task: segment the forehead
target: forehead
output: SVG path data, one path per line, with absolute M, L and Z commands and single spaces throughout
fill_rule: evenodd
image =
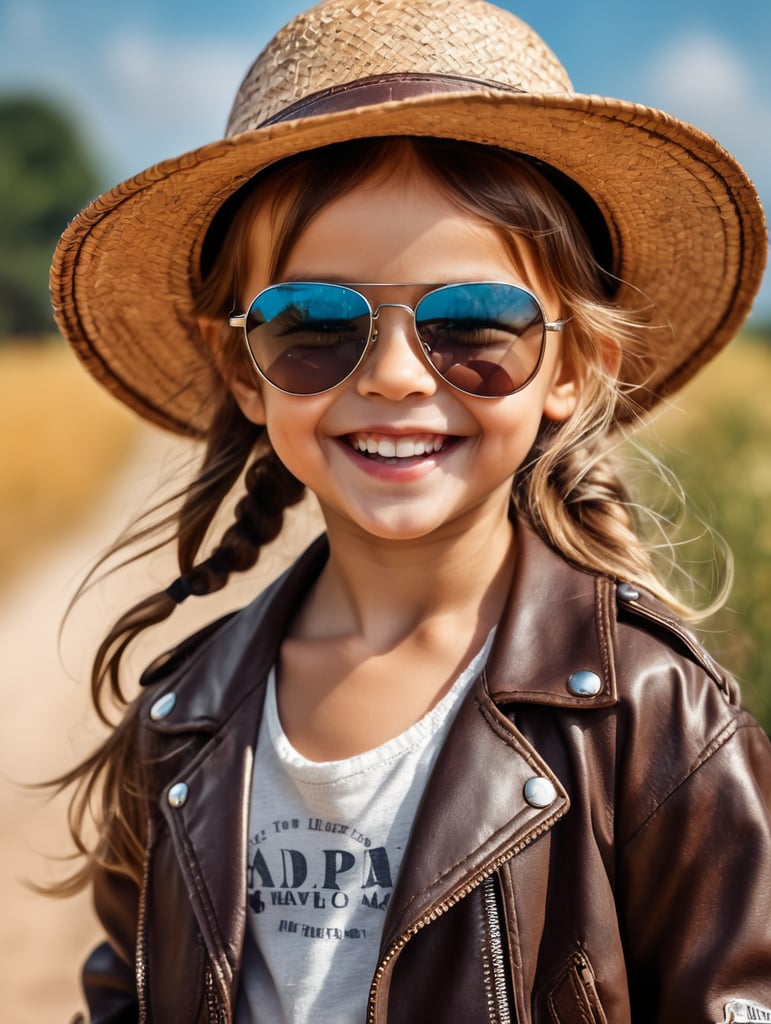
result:
M 387 174 L 380 169 L 349 190 L 325 203 L 298 233 L 286 253 L 276 277 L 311 280 L 356 281 L 405 281 L 438 282 L 502 279 L 544 291 L 546 283 L 538 278 L 527 244 L 477 212 L 463 206 L 431 177 L 415 160 L 405 167 L 392 167 Z M 290 219 L 291 202 L 279 199 L 272 209 L 265 205 L 258 211 L 252 228 L 249 283 L 252 294 L 271 282 L 270 257 L 281 232 Z M 265 243 L 270 236 L 275 240 L 273 245 Z

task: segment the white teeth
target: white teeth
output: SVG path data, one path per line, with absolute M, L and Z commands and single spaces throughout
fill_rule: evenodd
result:
M 441 450 L 444 442 L 444 438 L 436 437 L 430 440 L 423 438 L 400 438 L 396 440 L 389 438 L 378 439 L 370 437 L 366 438 L 354 437 L 352 441 L 353 447 L 358 451 L 388 459 L 397 458 L 412 458 L 417 456 L 428 455 Z

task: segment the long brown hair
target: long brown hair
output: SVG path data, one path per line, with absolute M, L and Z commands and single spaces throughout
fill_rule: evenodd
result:
M 289 159 L 261 174 L 224 208 L 212 224 L 204 249 L 202 283 L 196 299 L 197 314 L 222 323 L 222 363 L 225 373 L 249 372 L 239 337 L 226 326 L 234 295 L 240 295 L 248 268 L 252 226 L 258 209 L 269 213 L 265 244 L 272 276 L 276 277 L 303 229 L 326 203 L 369 178 L 392 174 L 414 161 L 456 205 L 495 227 L 521 273 L 526 274 L 524 255 L 556 291 L 567 326 L 563 342 L 581 382 L 581 404 L 570 419 L 560 424 L 544 422 L 531 453 L 513 480 L 512 507 L 551 545 L 576 565 L 645 586 L 681 613 L 688 612 L 668 590 L 655 570 L 617 465 L 620 436 L 613 428 L 622 407 L 627 419 L 634 414 L 631 395 L 608 369 L 608 346 L 623 348 L 626 362 L 645 366 L 648 332 L 659 330 L 643 297 L 637 310 L 621 309 L 615 302 L 609 247 L 588 200 L 526 157 L 478 145 L 438 140 L 379 139 L 340 144 Z M 302 499 L 303 487 L 276 458 L 265 431 L 246 420 L 223 381 L 213 399 L 216 409 L 200 468 L 176 509 L 157 527 L 144 527 L 119 545 L 156 542 L 158 533 L 171 527 L 183 593 L 208 594 L 225 586 L 231 574 L 253 567 L 264 545 L 280 533 L 286 508 Z M 69 893 L 87 884 L 93 863 L 104 863 L 137 879 L 141 868 L 142 828 L 136 805 L 145 787 L 144 769 L 133 756 L 134 708 L 124 694 L 122 668 L 125 651 L 145 630 L 166 620 L 177 606 L 178 591 L 162 589 L 132 607 L 115 623 L 96 653 L 91 680 L 92 702 L 106 722 L 108 701 L 129 709 L 98 751 L 54 783 L 62 789 L 74 785 L 69 824 L 79 851 L 87 856 L 83 867 L 57 890 Z M 212 524 L 225 499 L 237 487 L 243 488 L 233 522 L 204 558 L 200 557 Z M 83 838 L 89 817 L 95 818 L 100 840 L 91 851 Z

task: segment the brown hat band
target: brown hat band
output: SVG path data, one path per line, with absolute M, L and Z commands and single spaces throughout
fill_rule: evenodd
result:
M 444 94 L 456 92 L 477 92 L 493 90 L 520 94 L 522 90 L 508 84 L 456 75 L 421 73 L 392 73 L 359 79 L 316 92 L 292 103 L 258 125 L 261 128 L 298 118 L 326 115 L 359 107 L 380 105 L 384 103 L 420 97 L 433 94 Z

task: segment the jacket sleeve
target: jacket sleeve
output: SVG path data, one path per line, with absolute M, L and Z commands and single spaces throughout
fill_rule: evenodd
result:
M 659 798 L 621 851 L 620 869 L 626 945 L 630 955 L 630 991 L 634 1020 L 660 1024 L 699 1024 L 737 1020 L 766 1020 L 765 1015 L 752 1016 L 752 1003 L 771 1010 L 771 745 L 762 729 L 745 712 L 737 711 L 679 777 L 672 777 L 670 789 Z M 750 1006 L 742 1014 L 742 1000 Z

